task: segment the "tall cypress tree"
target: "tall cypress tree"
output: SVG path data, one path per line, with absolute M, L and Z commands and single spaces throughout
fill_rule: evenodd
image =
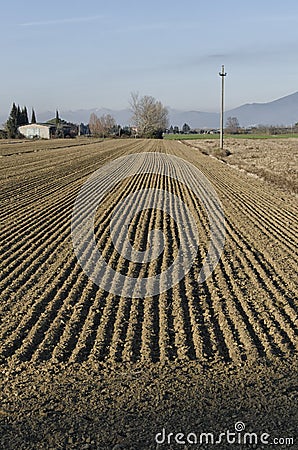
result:
M 23 109 L 23 119 L 24 125 L 28 125 L 29 124 L 28 115 L 27 109 L 26 105 Z
M 22 114 L 19 104 L 17 107 L 17 126 L 21 125 L 22 118 Z
M 32 111 L 31 124 L 36 124 L 36 117 L 34 109 L 32 107 Z
M 6 123 L 6 127 L 8 135 L 9 138 L 13 138 L 17 137 L 18 133 L 18 117 L 19 109 L 14 102 L 8 119 Z
M 26 106 L 21 109 L 20 110 L 18 120 L 18 126 L 27 125 L 29 123 L 28 119 L 28 115 Z
M 59 113 L 59 112 L 60 111 L 56 110 L 56 124 L 57 128 L 60 122 Z

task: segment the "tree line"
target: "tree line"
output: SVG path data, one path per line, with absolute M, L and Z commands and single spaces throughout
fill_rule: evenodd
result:
M 136 137 L 149 138 L 162 138 L 163 134 L 166 130 L 168 125 L 168 109 L 162 105 L 162 103 L 151 96 L 146 96 L 140 97 L 138 93 L 132 93 L 130 104 L 132 112 L 132 127 L 126 127 L 122 128 L 116 124 L 115 119 L 109 114 L 99 117 L 94 113 L 91 114 L 89 121 L 89 128 L 92 135 L 101 137 L 105 137 L 111 135 L 116 135 L 120 136 L 124 134 L 131 136 L 132 134 Z
M 120 125 L 117 125 L 115 119 L 109 114 L 99 117 L 94 113 L 92 113 L 89 120 L 88 129 L 93 136 L 103 137 L 112 136 L 133 135 L 137 137 L 148 138 L 162 138 L 168 126 L 168 110 L 162 103 L 151 96 L 146 95 L 141 97 L 136 93 L 132 93 L 130 103 L 132 114 L 131 122 L 133 126 L 121 128 Z M 27 106 L 21 108 L 14 103 L 13 104 L 9 117 L 5 125 L 4 137 L 13 138 L 21 137 L 18 130 L 20 126 L 29 124 Z M 32 110 L 31 123 L 36 123 L 36 119 L 35 110 Z M 56 120 L 57 130 L 60 123 Z M 81 126 L 77 129 L 81 131 Z
M 228 117 L 226 122 L 225 133 L 230 134 L 263 134 L 272 135 L 285 134 L 298 133 L 298 122 L 291 126 L 275 125 L 264 125 L 260 124 L 246 128 L 240 126 L 238 119 L 235 117 Z
M 5 125 L 5 132 L 8 138 L 15 138 L 19 137 L 19 133 L 18 128 L 20 126 L 29 124 L 28 113 L 26 105 L 22 108 L 14 102 L 9 116 L 7 121 Z M 34 109 L 32 109 L 31 123 L 36 123 L 36 117 Z
M 105 138 L 111 134 L 117 134 L 118 128 L 114 118 L 109 114 L 103 115 L 99 117 L 94 113 L 92 113 L 89 120 L 89 127 L 90 131 L 93 136 L 101 137 Z
M 124 135 L 145 138 L 162 138 L 164 133 L 176 133 L 189 134 L 197 131 L 191 129 L 189 125 L 185 123 L 180 131 L 177 126 L 169 128 L 168 110 L 162 103 L 151 96 L 147 95 L 140 97 L 138 93 L 131 93 L 130 105 L 132 113 L 131 121 L 133 126 L 121 128 L 110 114 L 106 114 L 99 117 L 93 112 L 90 117 L 89 123 L 86 127 L 87 132 L 96 137 L 120 136 Z M 27 106 L 21 107 L 14 102 L 9 117 L 6 123 L 3 137 L 13 138 L 20 137 L 18 129 L 20 126 L 29 124 Z M 237 117 L 228 117 L 226 122 L 225 133 L 232 134 L 246 133 L 247 129 L 241 128 Z M 264 127 L 260 125 L 254 128 L 254 132 L 261 132 L 269 134 L 278 134 L 285 131 L 285 127 Z M 72 125 L 78 129 L 76 133 L 73 127 L 72 132 L 73 135 L 77 133 L 81 134 L 82 124 L 78 127 L 56 117 L 55 123 L 57 128 L 57 134 L 62 125 Z M 32 109 L 31 123 L 36 123 L 36 117 L 34 109 Z M 291 128 L 292 132 L 298 132 L 298 123 Z

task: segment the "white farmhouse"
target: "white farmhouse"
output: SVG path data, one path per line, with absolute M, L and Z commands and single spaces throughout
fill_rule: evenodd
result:
M 21 134 L 27 138 L 31 138 L 32 139 L 34 138 L 49 139 L 52 137 L 56 130 L 56 126 L 52 124 L 27 124 L 29 125 L 24 125 L 19 127 L 18 129 Z

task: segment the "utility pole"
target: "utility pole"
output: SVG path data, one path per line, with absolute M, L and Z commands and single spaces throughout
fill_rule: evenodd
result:
M 222 65 L 222 70 L 219 74 L 221 77 L 222 82 L 221 85 L 221 105 L 220 124 L 220 149 L 223 149 L 223 144 L 224 124 L 224 79 L 227 74 L 224 70 L 224 65 Z

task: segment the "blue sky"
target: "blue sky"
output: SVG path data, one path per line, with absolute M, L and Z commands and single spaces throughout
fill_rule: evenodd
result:
M 232 108 L 248 102 L 265 102 L 298 91 L 298 0 L 254 0 L 248 1 L 235 0 L 215 1 L 187 0 L 176 2 L 165 0 L 137 1 L 133 0 L 121 1 L 82 0 L 41 2 L 36 0 L 19 1 L 12 0 L 1 5 L 0 26 L 1 61 L 0 96 L 0 116 L 7 114 L 13 101 L 29 107 L 34 106 L 39 112 L 58 108 L 62 110 L 99 107 L 118 109 L 127 108 L 131 91 L 154 96 L 170 107 L 185 110 L 219 111 L 220 79 L 218 73 L 224 63 L 228 74 L 226 81 L 226 108 Z

